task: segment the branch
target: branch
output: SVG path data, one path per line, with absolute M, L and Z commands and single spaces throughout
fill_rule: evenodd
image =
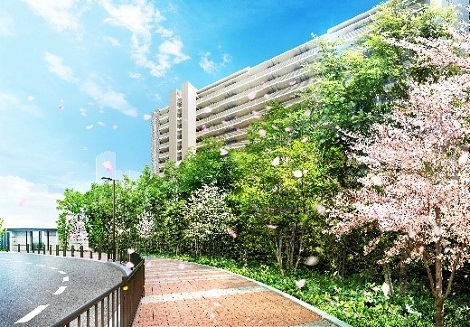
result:
M 461 253 L 461 248 L 459 252 L 458 252 L 453 264 L 452 267 L 451 275 L 448 281 L 448 283 L 446 291 L 444 295 L 443 300 L 447 299 L 451 291 L 451 289 L 455 275 L 457 268 L 459 261 L 460 263 Z
M 423 259 L 425 266 L 428 278 L 430 282 L 431 286 L 431 290 L 433 294 L 433 295 L 436 299 L 438 296 L 437 292 L 435 288 L 434 282 L 431 271 L 429 267 L 429 262 L 427 253 L 425 249 L 423 249 Z

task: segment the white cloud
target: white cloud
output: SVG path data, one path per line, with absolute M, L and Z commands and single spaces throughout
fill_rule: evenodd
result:
M 182 52 L 183 45 L 182 41 L 172 35 L 174 32 L 159 25 L 165 18 L 161 14 L 159 10 L 155 8 L 152 2 L 145 0 L 134 0 L 132 4 L 118 5 L 114 5 L 108 0 L 103 0 L 101 3 L 110 16 L 104 20 L 107 23 L 116 26 L 124 27 L 132 33 L 131 38 L 131 57 L 135 64 L 141 67 L 148 69 L 151 75 L 158 77 L 162 76 L 174 65 L 191 58 Z M 150 48 L 152 44 L 152 30 L 155 30 L 159 36 L 166 39 L 162 42 L 158 48 L 158 52 L 154 56 L 155 60 L 151 58 L 151 53 Z
M 209 59 L 210 53 L 211 52 L 206 52 L 205 54 L 201 56 L 199 63 L 199 65 L 205 72 L 209 73 L 213 73 L 217 71 L 217 67 L 214 61 L 213 61 Z
M 231 59 L 230 55 L 226 54 L 227 53 L 222 54 L 222 60 L 219 64 L 208 58 L 212 55 L 211 54 L 210 52 L 207 52 L 201 56 L 199 62 L 199 66 L 206 72 L 211 74 L 217 72 L 221 67 L 225 67 L 227 65 L 226 64 L 230 63 Z
M 14 118 L 17 110 L 19 110 L 31 115 L 38 117 L 44 117 L 40 109 L 37 105 L 30 103 L 26 103 L 19 97 L 14 94 L 4 93 L 0 93 L 0 113 L 2 113 L 2 118 L 5 118 L 5 113 L 12 113 Z M 28 96 L 28 102 L 30 99 Z
M 14 23 L 12 18 L 2 13 L 0 13 L 0 37 L 7 36 L 12 36 L 14 33 Z
M 63 198 L 62 194 L 56 193 L 49 193 L 46 185 L 36 184 L 22 178 L 15 176 L 0 176 L 0 185 L 3 185 L 0 189 L 0 217 L 4 219 L 7 228 L 15 228 L 26 227 L 24 228 L 52 227 L 56 226 L 55 222 L 58 218 L 58 214 L 56 208 L 57 205 L 56 200 Z
M 119 93 L 111 89 L 102 87 L 92 80 L 87 80 L 83 85 L 83 90 L 89 95 L 93 97 L 94 101 L 99 105 L 105 107 L 109 107 L 119 111 L 126 115 L 134 117 L 137 116 L 137 110 L 128 103 L 124 94 L 123 93 Z
M 135 0 L 133 4 L 127 4 L 116 6 L 108 0 L 103 0 L 102 5 L 111 17 L 106 18 L 105 22 L 112 25 L 124 27 L 129 30 L 134 34 L 140 35 L 143 34 L 150 34 L 149 30 L 151 29 L 154 23 L 163 21 L 164 19 L 159 10 L 154 8 L 153 4 L 144 0 Z
M 182 52 L 183 43 L 179 40 L 177 39 L 173 39 L 171 40 L 165 40 L 159 47 L 159 51 L 161 55 L 166 56 L 172 56 L 174 57 L 172 61 L 174 63 L 179 63 L 183 61 L 188 60 L 190 57 L 186 55 Z
M 121 45 L 121 44 L 118 39 L 112 37 L 109 37 L 105 39 L 110 43 L 111 43 L 112 46 L 116 47 L 120 47 Z
M 81 2 L 77 0 L 37 0 L 23 0 L 40 16 L 60 32 L 66 30 L 77 30 L 79 27 L 79 19 L 83 11 L 78 9 L 77 5 Z
M 68 82 L 72 82 L 76 81 L 76 79 L 73 74 L 72 69 L 68 66 L 67 66 L 62 63 L 63 59 L 63 58 L 60 57 L 55 55 L 48 52 L 45 52 L 44 57 L 45 60 L 48 64 L 48 70 L 52 73 L 56 74 L 57 75 L 62 79 Z
M 133 79 L 139 79 L 142 75 L 143 74 L 132 72 L 130 74 L 129 72 L 129 77 Z
M 165 28 L 159 25 L 156 31 L 158 34 L 164 38 L 171 38 L 173 35 L 173 31 Z

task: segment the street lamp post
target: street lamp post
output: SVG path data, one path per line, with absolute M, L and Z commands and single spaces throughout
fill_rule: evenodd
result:
M 112 260 L 115 261 L 116 261 L 116 227 L 115 221 L 116 212 L 116 194 L 115 185 L 116 180 L 108 177 L 102 177 L 101 179 L 104 181 L 112 181 L 113 183 L 113 242 L 113 247 Z

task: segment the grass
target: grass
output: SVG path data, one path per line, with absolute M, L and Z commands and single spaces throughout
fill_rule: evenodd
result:
M 357 275 L 342 279 L 323 274 L 313 269 L 300 269 L 282 276 L 276 268 L 262 263 L 252 262 L 245 264 L 229 259 L 217 258 L 164 255 L 159 254 L 155 256 L 199 263 L 228 270 L 264 283 L 291 295 L 320 309 L 355 327 L 429 327 L 433 327 L 434 304 L 432 296 L 420 282 L 411 281 L 408 294 L 402 298 L 398 295 L 386 298 L 381 289 L 381 281 L 373 281 L 370 277 Z M 464 294 L 450 298 L 446 305 L 446 327 L 470 327 L 470 294 Z M 305 279 L 305 284 L 301 289 L 295 284 L 301 279 Z

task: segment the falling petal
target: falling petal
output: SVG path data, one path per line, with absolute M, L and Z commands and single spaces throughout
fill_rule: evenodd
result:
M 290 86 L 297 84 L 297 81 L 295 80 L 291 81 L 290 80 L 289 85 L 292 85 Z
M 296 281 L 296 285 L 298 288 L 302 288 L 305 284 L 306 280 L 305 282 L 305 279 L 303 279 L 299 280 L 297 283 Z
M 64 107 L 63 103 L 60 103 L 59 106 L 59 110 L 62 111 L 63 111 Z
M 111 124 L 111 128 L 113 129 L 117 129 L 119 127 L 115 124 Z
M 271 164 L 271 165 L 275 167 L 279 165 L 280 163 L 280 159 L 278 156 L 274 158 Z
M 133 268 L 134 266 L 135 265 L 131 262 L 127 262 L 126 265 L 127 268 Z
M 257 92 L 255 91 L 250 92 L 247 96 L 247 97 L 249 100 L 253 100 L 256 96 Z
M 153 266 L 152 261 L 147 261 L 146 264 L 146 266 L 150 267 Z
M 271 97 L 271 95 L 267 93 L 267 94 L 264 95 L 265 100 L 266 99 L 270 99 Z
M 19 206 L 23 206 L 26 200 L 24 198 L 20 199 L 20 200 L 18 204 Z
M 106 161 L 102 163 L 103 167 L 107 170 L 105 171 L 113 171 L 113 166 L 111 162 L 110 161 Z
M 222 148 L 220 150 L 220 155 L 223 156 L 227 155 L 228 153 L 228 151 L 226 149 Z
M 381 289 L 385 296 L 388 296 L 390 293 L 390 285 L 388 283 L 384 282 L 382 285 Z
M 230 236 L 234 238 L 236 238 L 237 235 L 236 234 L 231 228 L 227 228 L 227 231 Z
M 151 114 L 144 114 L 143 117 L 143 119 L 147 121 L 147 120 L 151 119 Z
M 260 118 L 262 115 L 260 112 L 256 111 L 252 111 L 253 116 L 256 118 Z
M 93 124 L 89 124 L 91 125 L 87 125 L 85 128 L 88 130 L 92 129 L 93 128 Z
M 34 96 L 28 96 L 27 99 L 29 102 L 33 101 L 34 100 Z
M 306 143 L 308 141 L 308 137 L 306 136 L 304 137 L 303 137 L 301 141 L 302 143 Z
M 294 129 L 291 127 L 286 127 L 285 130 L 286 132 L 290 132 Z
M 374 185 L 378 186 L 382 186 L 383 183 L 381 177 L 379 176 L 374 176 L 370 178 L 372 179 L 371 180 Z
M 207 129 L 206 125 L 202 125 L 201 127 L 201 131 L 206 131 Z
M 182 270 L 185 269 L 185 264 L 181 263 L 180 263 L 178 267 L 178 269 Z
M 309 117 L 311 115 L 311 111 L 312 110 L 308 109 L 305 111 L 305 116 Z
M 317 212 L 321 215 L 323 216 L 326 215 L 326 209 L 323 205 L 319 204 L 316 207 Z
M 212 110 L 212 108 L 208 106 L 209 107 L 206 107 L 203 109 L 205 113 L 210 113 Z
M 302 175 L 302 171 L 298 170 L 296 170 L 293 172 L 293 176 L 297 178 L 301 178 L 303 174 Z
M 259 135 L 262 137 L 265 137 L 266 135 L 266 131 L 264 129 L 260 129 L 259 131 Z
M 106 125 L 104 123 L 100 121 L 101 122 L 96 123 L 100 126 L 103 127 Z
M 465 153 L 464 151 L 460 157 L 459 156 L 458 162 L 459 166 L 463 166 L 467 162 L 469 155 L 469 154 L 466 150 Z
M 271 224 L 265 226 L 268 228 L 271 229 L 275 229 L 279 226 L 275 225 L 269 225 Z
M 316 265 L 319 261 L 319 258 L 315 256 L 309 256 L 305 261 L 305 265 L 312 266 Z
M 135 250 L 133 249 L 128 249 L 127 252 L 129 254 L 131 254 L 135 252 Z

